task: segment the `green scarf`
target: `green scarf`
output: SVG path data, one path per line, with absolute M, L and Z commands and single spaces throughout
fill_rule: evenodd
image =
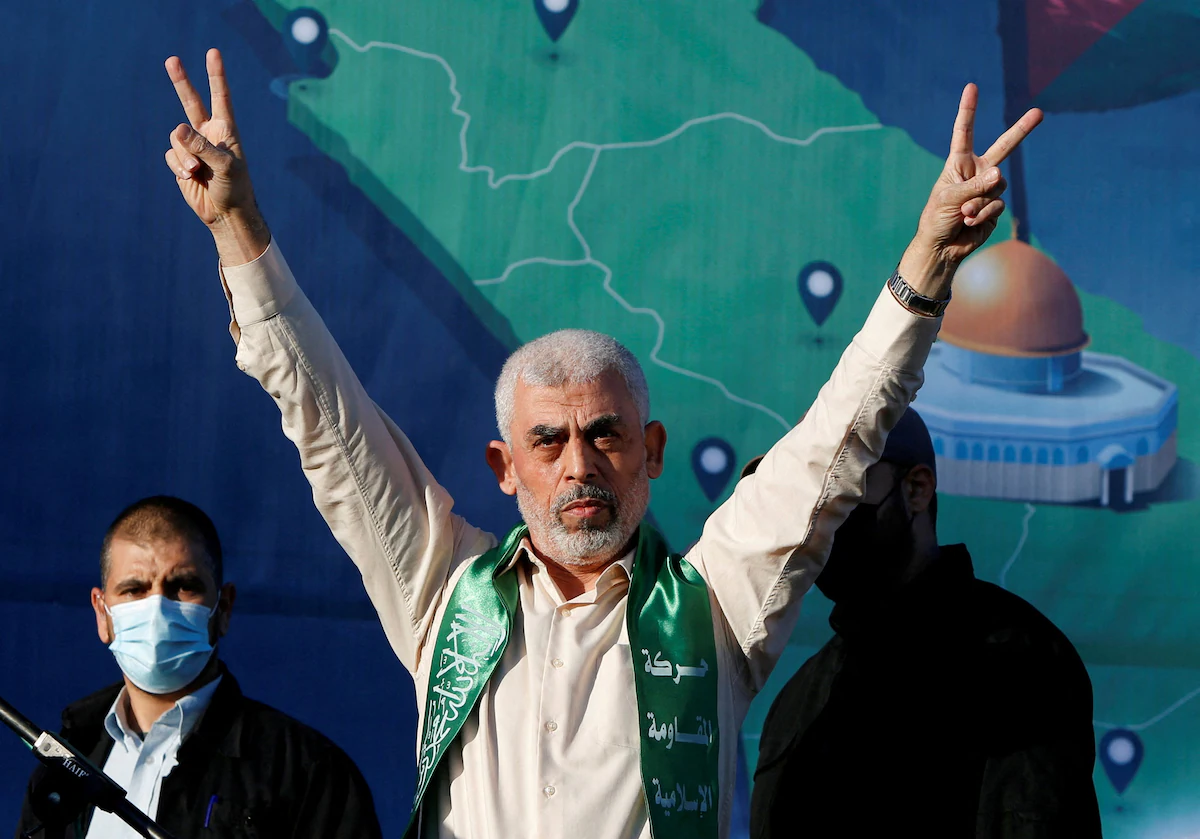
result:
M 641 769 L 652 834 L 657 839 L 710 839 L 718 835 L 718 686 L 715 640 L 707 587 L 697 571 L 681 557 L 670 554 L 660 534 L 644 523 L 640 528 L 626 614 L 639 715 Z M 509 565 L 528 529 L 523 524 L 510 531 L 500 545 L 472 561 L 453 589 L 435 640 L 418 755 L 418 778 L 413 810 L 405 836 L 413 838 L 427 788 L 504 654 L 518 606 L 518 580 Z

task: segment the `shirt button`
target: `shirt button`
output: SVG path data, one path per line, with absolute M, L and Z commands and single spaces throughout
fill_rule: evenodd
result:
M 564 666 L 564 662 L 560 658 L 555 658 L 550 662 L 554 668 L 559 669 Z
M 545 724 L 546 730 L 550 732 L 555 732 L 558 728 L 558 724 L 554 721 L 550 721 Z
M 152 765 L 155 763 L 155 756 L 153 755 L 149 755 L 151 756 L 147 756 L 146 761 L 147 764 Z
M 554 786 L 550 785 L 546 785 L 543 789 L 543 793 L 547 798 L 551 798 L 555 794 L 556 790 Z

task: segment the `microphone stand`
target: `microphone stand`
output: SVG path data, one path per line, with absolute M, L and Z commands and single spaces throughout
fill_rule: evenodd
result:
M 72 821 L 90 805 L 115 815 L 146 839 L 174 839 L 127 799 L 125 790 L 70 745 L 53 733 L 41 730 L 0 697 L 0 720 L 17 734 L 32 750 L 34 754 L 47 768 L 46 784 L 38 783 L 37 790 L 49 785 L 38 797 L 33 809 L 43 824 L 65 825 Z M 36 828 L 24 835 L 30 836 L 42 828 Z

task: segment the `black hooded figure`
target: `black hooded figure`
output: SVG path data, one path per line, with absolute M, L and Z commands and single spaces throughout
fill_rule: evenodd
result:
M 868 471 L 864 499 L 836 533 L 829 559 L 815 585 L 836 604 L 829 619 L 835 635 L 784 687 L 769 711 L 762 733 L 752 800 L 751 839 L 854 837 L 904 835 L 998 839 L 1089 838 L 1102 835 L 1092 776 L 1095 756 L 1091 682 L 1081 660 L 1067 637 L 1030 604 L 998 586 L 976 579 L 965 545 L 937 546 L 936 464 L 932 442 L 920 416 L 910 408 L 888 438 L 881 462 Z

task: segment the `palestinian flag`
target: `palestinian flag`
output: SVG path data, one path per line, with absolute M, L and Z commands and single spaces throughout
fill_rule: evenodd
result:
M 1005 43 L 1007 85 L 1010 103 L 1019 108 L 1032 104 L 1048 111 L 1103 111 L 1148 103 L 1200 88 L 1200 0 L 1001 0 L 1001 33 Z

